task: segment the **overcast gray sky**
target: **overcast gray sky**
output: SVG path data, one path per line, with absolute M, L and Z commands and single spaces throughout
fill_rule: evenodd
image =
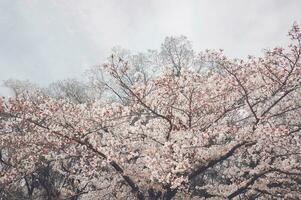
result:
M 118 45 L 136 52 L 151 49 L 159 49 L 165 36 L 178 35 L 186 35 L 192 41 L 195 50 L 214 49 L 222 48 L 229 57 L 243 57 L 249 55 L 259 55 L 263 48 L 286 44 L 287 40 L 286 36 L 288 30 L 294 21 L 301 22 L 301 0 L 169 0 L 0 0 L 0 81 L 11 78 L 25 80 L 30 80 L 43 86 L 55 80 L 81 76 L 85 69 L 96 64 L 100 64 L 109 53 L 112 47 Z

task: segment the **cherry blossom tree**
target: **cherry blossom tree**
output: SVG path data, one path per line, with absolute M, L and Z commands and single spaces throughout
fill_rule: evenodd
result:
M 111 83 L 125 96 L 127 103 L 119 102 L 107 103 L 98 100 L 79 104 L 66 99 L 55 99 L 37 91 L 36 98 L 1 98 L 0 103 L 0 182 L 1 194 L 4 199 L 17 199 L 20 192 L 28 198 L 69 199 L 240 199 L 299 199 L 301 187 L 301 134 L 301 106 L 299 98 L 301 94 L 301 31 L 295 23 L 289 33 L 292 43 L 286 48 L 279 47 L 269 50 L 260 58 L 250 57 L 245 60 L 231 60 L 226 58 L 221 51 L 207 51 L 197 55 L 202 61 L 216 67 L 199 73 L 184 67 L 179 68 L 179 73 L 175 75 L 173 70 L 167 68 L 161 75 L 152 77 L 146 81 L 142 78 L 131 79 L 131 67 L 125 59 L 113 58 L 103 66 L 111 78 Z

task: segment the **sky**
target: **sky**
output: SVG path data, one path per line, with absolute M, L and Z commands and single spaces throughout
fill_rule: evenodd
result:
M 224 49 L 226 55 L 232 58 L 236 57 L 241 58 L 251 55 L 260 56 L 262 49 L 287 44 L 287 32 L 294 21 L 301 24 L 301 0 L 152 0 L 0 0 L 0 81 L 11 79 L 29 80 L 40 85 L 45 86 L 53 81 L 70 78 L 78 78 L 82 76 L 85 70 L 92 66 L 101 64 L 110 53 L 112 47 L 117 46 L 129 49 L 133 52 L 142 52 L 148 49 L 158 49 L 166 36 L 172 36 L 185 35 L 191 40 L 196 51 L 208 49 Z M 4 93 L 3 87 L 0 86 L 0 95 Z

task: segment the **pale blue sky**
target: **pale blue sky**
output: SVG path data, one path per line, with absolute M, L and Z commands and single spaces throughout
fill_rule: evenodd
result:
M 12 79 L 30 80 L 43 86 L 55 80 L 81 76 L 85 69 L 93 65 L 100 64 L 109 53 L 112 47 L 118 45 L 136 52 L 148 49 L 158 49 L 165 36 L 184 34 L 193 42 L 194 49 L 199 50 L 214 48 L 220 48 L 225 49 L 225 53 L 231 57 L 243 57 L 249 55 L 260 55 L 261 49 L 285 44 L 287 40 L 286 35 L 288 30 L 294 21 L 301 22 L 301 0 L 178 0 L 0 0 L 0 80 Z

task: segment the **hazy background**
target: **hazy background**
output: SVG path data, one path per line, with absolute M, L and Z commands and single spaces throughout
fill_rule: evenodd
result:
M 248 55 L 260 55 L 263 48 L 287 44 L 287 31 L 294 21 L 301 22 L 301 0 L 295 0 L 174 0 L 0 0 L 0 81 L 11 78 L 31 81 L 44 86 L 55 80 L 76 77 L 80 77 L 85 70 L 91 66 L 101 63 L 109 54 L 112 47 L 118 45 L 135 52 L 150 49 L 159 49 L 165 36 L 180 35 L 186 35 L 193 43 L 194 50 L 201 50 L 215 48 L 222 48 L 229 57 L 244 57 Z M 0 88 L 0 95 L 6 92 Z

